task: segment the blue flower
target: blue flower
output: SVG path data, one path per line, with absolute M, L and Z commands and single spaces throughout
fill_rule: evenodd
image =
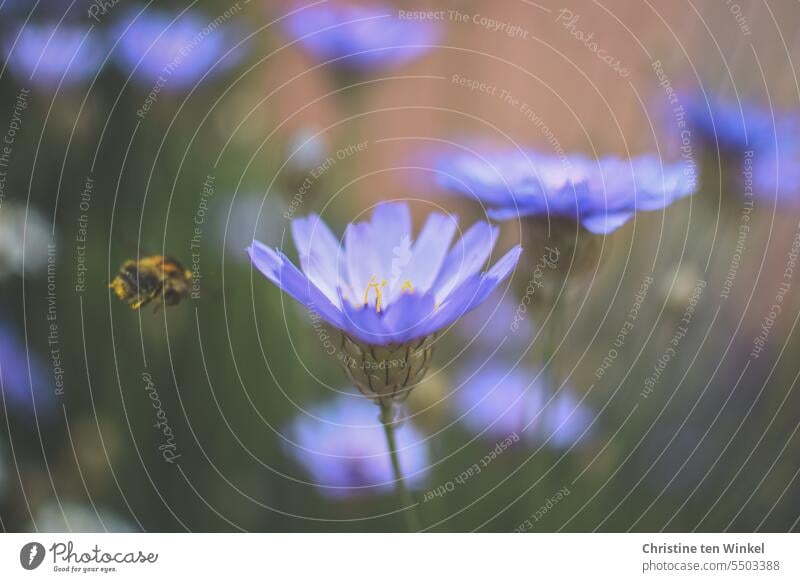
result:
M 552 216 L 577 221 L 590 232 L 598 234 L 610 233 L 632 218 L 637 211 L 662 209 L 678 199 L 693 193 L 694 184 L 680 164 L 669 165 L 650 155 L 626 160 L 610 157 L 593 160 L 580 155 L 571 156 L 567 159 L 516 150 L 482 155 L 462 153 L 439 156 L 436 166 L 439 184 L 446 189 L 475 198 L 488 206 L 488 215 L 498 221 L 525 216 Z
M 800 206 L 800 147 L 796 146 L 791 148 L 787 147 L 779 152 L 753 152 L 752 172 L 753 182 L 753 194 L 763 200 L 768 201 L 773 200 L 783 206 Z
M 105 47 L 88 28 L 77 26 L 60 26 L 49 23 L 28 23 L 16 34 L 8 35 L 3 48 L 10 70 L 24 82 L 29 81 L 40 87 L 49 88 L 62 84 L 66 86 L 77 84 L 97 74 L 104 57 Z
M 453 407 L 464 424 L 473 432 L 494 440 L 504 439 L 514 435 L 530 443 L 542 443 L 555 448 L 569 448 L 589 435 L 594 413 L 578 399 L 570 387 L 563 387 L 551 397 L 545 385 L 546 376 L 538 370 L 504 364 L 499 361 L 490 361 L 474 373 L 464 374 L 461 382 L 453 394 Z
M 435 213 L 430 215 L 416 240 L 412 241 L 411 215 L 407 204 L 383 202 L 374 209 L 371 222 L 351 223 L 346 230 L 343 247 L 321 219 L 315 215 L 293 220 L 291 225 L 303 272 L 296 268 L 283 253 L 255 241 L 248 249 L 252 262 L 268 279 L 320 317 L 349 336 L 371 345 L 400 345 L 429 336 L 448 326 L 484 301 L 515 267 L 522 249 L 518 246 L 509 251 L 485 274 L 479 272 L 490 257 L 496 240 L 497 228 L 483 222 L 474 224 L 451 250 L 450 246 L 457 229 L 456 217 Z
M 797 129 L 797 121 L 793 121 L 787 116 L 777 113 L 773 122 L 773 114 L 765 107 L 752 103 L 727 100 L 718 95 L 699 92 L 682 94 L 679 99 L 685 111 L 686 121 L 691 131 L 704 143 L 712 147 L 718 146 L 723 150 L 738 152 L 748 149 L 770 148 L 779 134 L 789 138 L 789 131 Z M 780 128 L 788 122 L 791 127 L 783 129 Z
M 535 327 L 530 318 L 525 313 L 516 299 L 510 293 L 496 299 L 488 300 L 461 320 L 459 330 L 462 336 L 474 343 L 477 348 L 484 350 L 488 349 L 493 351 L 497 346 L 503 344 L 505 348 L 513 348 L 524 349 L 529 346 L 535 332 Z
M 746 154 L 752 175 L 753 194 L 763 199 L 775 198 L 782 204 L 800 204 L 798 186 L 800 182 L 800 115 L 783 111 L 774 111 L 757 103 L 726 100 L 716 95 L 705 96 L 701 93 L 682 97 L 690 129 L 710 151 L 720 150 L 724 154 L 741 156 Z M 734 170 L 738 176 L 745 168 L 740 166 Z
M 388 492 L 393 488 L 394 480 L 390 457 L 384 442 L 383 428 L 377 417 L 376 409 L 367 399 L 341 396 L 333 401 L 296 417 L 287 430 L 288 441 L 285 446 L 286 451 L 301 464 L 326 496 L 337 498 Z M 406 476 L 406 483 L 414 488 L 423 483 L 428 463 L 428 449 L 422 435 L 409 421 L 405 421 L 395 429 L 400 463 Z
M 20 343 L 16 335 L 10 327 L 5 324 L 0 324 L 0 394 L 4 403 L 10 409 L 19 412 L 27 412 L 35 409 L 39 414 L 51 412 L 54 403 L 52 384 L 43 364 L 36 354 L 26 349 L 24 345 Z
M 198 83 L 206 74 L 213 75 L 226 71 L 238 63 L 244 54 L 241 47 L 235 47 L 242 36 L 233 25 L 206 18 L 195 12 L 188 12 L 179 17 L 175 14 L 150 10 L 141 13 L 133 9 L 114 29 L 114 37 L 120 39 L 113 56 L 125 73 L 132 72 L 135 78 L 146 87 L 157 85 L 159 89 L 184 89 Z
M 323 4 L 296 11 L 285 18 L 285 29 L 288 35 L 295 39 L 313 56 L 322 60 L 336 60 L 335 65 L 356 70 L 372 70 L 400 66 L 428 52 L 439 37 L 439 27 L 430 22 L 399 19 L 395 9 L 382 4 L 374 4 L 366 6 Z

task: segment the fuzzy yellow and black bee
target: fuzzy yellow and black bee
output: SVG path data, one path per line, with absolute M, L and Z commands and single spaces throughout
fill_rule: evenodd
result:
M 189 295 L 190 291 L 192 274 L 190 270 L 185 269 L 181 263 L 175 259 L 159 255 L 142 258 L 138 261 L 128 260 L 122 266 L 118 274 L 112 281 L 109 286 L 120 299 L 128 303 L 132 309 L 139 309 L 153 301 L 158 301 L 156 308 L 160 305 L 170 306 L 177 304 Z

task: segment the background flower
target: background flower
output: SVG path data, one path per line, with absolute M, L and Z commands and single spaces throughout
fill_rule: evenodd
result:
M 135 79 L 146 87 L 158 83 L 161 90 L 181 90 L 192 86 L 208 75 L 212 76 L 224 72 L 237 64 L 244 55 L 244 46 L 235 47 L 242 35 L 237 25 L 225 21 L 217 22 L 215 17 L 205 17 L 200 12 L 172 13 L 151 9 L 141 12 L 137 9 L 129 11 L 113 29 L 113 36 L 120 41 L 114 52 L 114 57 L 125 74 L 132 73 Z
M 58 86 L 60 82 L 65 86 L 75 85 L 91 77 L 97 73 L 104 58 L 105 46 L 88 27 L 29 22 L 19 30 L 19 34 L 6 34 L 3 47 L 10 69 L 23 83 L 29 80 L 38 86 L 48 88 Z
M 54 404 L 54 395 L 52 383 L 44 365 L 35 352 L 21 343 L 13 331 L 8 325 L 0 323 L 0 391 L 7 408 L 21 412 L 27 412 L 35 409 L 39 414 L 50 412 Z
M 744 155 L 748 152 L 754 195 L 764 200 L 775 199 L 779 204 L 800 205 L 800 115 L 795 111 L 783 111 L 753 102 L 728 99 L 716 94 L 688 93 L 683 97 L 690 129 L 699 139 L 708 155 L 719 150 L 723 155 L 734 156 L 739 167 L 732 168 L 732 176 L 740 183 L 745 167 Z M 709 164 L 714 167 L 716 162 Z
M 337 59 L 334 65 L 354 69 L 367 70 L 400 66 L 428 52 L 439 37 L 439 29 L 434 23 L 399 19 L 395 8 L 384 4 L 354 5 L 343 3 L 325 3 L 293 12 L 285 19 L 285 29 L 288 35 L 301 44 L 305 50 L 315 57 L 324 61 Z
M 286 432 L 291 443 L 284 444 L 287 452 L 303 466 L 325 495 L 338 498 L 367 494 L 392 492 L 394 479 L 389 454 L 386 448 L 382 426 L 378 419 L 378 409 L 365 398 L 341 396 L 328 403 L 298 415 Z M 424 481 L 426 469 L 429 463 L 427 446 L 422 435 L 408 420 L 395 429 L 400 461 L 408 486 L 419 487 Z
M 532 445 L 542 443 L 555 448 L 569 448 L 574 444 L 585 443 L 595 414 L 582 402 L 568 385 L 555 392 L 546 385 L 547 377 L 541 370 L 526 367 L 503 361 L 490 361 L 473 373 L 464 373 L 452 395 L 453 408 L 459 418 L 470 430 L 493 440 L 503 439 L 514 433 Z
M 439 184 L 449 190 L 474 198 L 487 205 L 489 216 L 499 220 L 528 216 L 544 216 L 561 217 L 577 221 L 590 232 L 603 235 L 612 232 L 633 217 L 637 211 L 662 209 L 678 199 L 693 193 L 694 185 L 685 175 L 683 166 L 679 164 L 665 164 L 654 156 L 643 156 L 626 160 L 613 157 L 606 157 L 594 160 L 581 155 L 572 155 L 564 160 L 530 151 L 513 150 L 476 155 L 463 153 L 439 155 L 437 166 Z
M 793 129 L 797 130 L 797 123 L 792 117 L 780 112 L 771 112 L 768 108 L 752 102 L 728 99 L 719 94 L 711 92 L 698 92 L 681 93 L 680 101 L 686 112 L 687 122 L 693 134 L 709 147 L 719 147 L 724 150 L 736 152 L 752 149 L 768 148 L 774 143 L 776 135 L 785 132 L 786 138 Z M 786 127 L 786 123 L 794 127 Z

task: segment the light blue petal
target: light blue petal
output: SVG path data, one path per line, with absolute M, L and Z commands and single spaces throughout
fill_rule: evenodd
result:
M 523 249 L 518 245 L 517 245 L 511 249 L 486 273 L 485 277 L 488 278 L 496 279 L 498 284 L 504 280 L 513 270 L 516 266 Z
M 379 278 L 388 282 L 389 288 L 393 287 L 399 278 L 403 268 L 410 260 L 412 244 L 412 224 L 410 211 L 408 205 L 403 203 L 381 203 L 375 207 L 370 225 L 372 238 L 379 265 L 377 274 Z
M 402 344 L 425 336 L 426 327 L 428 322 L 435 314 L 435 297 L 431 294 L 422 295 L 415 293 L 404 293 L 387 310 L 384 321 L 386 329 L 391 330 L 392 343 Z
M 436 294 L 437 303 L 443 303 L 451 291 L 469 277 L 479 272 L 490 256 L 495 244 L 499 229 L 483 221 L 479 221 L 472 226 L 453 247 L 446 258 L 433 288 Z
M 479 275 L 472 275 L 450 294 L 446 303 L 438 308 L 434 316 L 427 321 L 424 335 L 429 335 L 437 332 L 450 325 L 469 311 L 478 304 L 478 297 L 483 294 L 482 290 L 489 286 L 492 290 L 497 286 L 490 283 L 484 285 L 484 278 Z
M 343 323 L 342 313 L 315 285 L 280 252 L 269 248 L 256 240 L 247 250 L 251 260 L 261 273 L 281 289 L 303 305 L 315 311 L 325 320 L 333 326 L 341 328 Z
M 354 306 L 345 301 L 343 306 L 345 325 L 342 329 L 355 338 L 367 343 L 380 345 L 382 344 L 391 343 L 391 338 L 384 325 L 383 318 L 381 314 L 377 312 L 375 308 L 371 306 Z
M 582 218 L 581 225 L 593 234 L 609 234 L 624 224 L 633 217 L 634 212 L 622 212 L 610 213 L 600 213 Z
M 428 218 L 418 238 L 414 243 L 408 265 L 404 265 L 394 287 L 392 288 L 389 301 L 393 301 L 400 295 L 403 284 L 407 281 L 411 282 L 415 293 L 424 294 L 430 289 L 438 276 L 457 228 L 457 217 L 438 213 L 432 213 Z
M 375 244 L 369 222 L 361 222 L 348 225 L 345 235 L 346 255 L 346 264 L 351 293 L 352 297 L 348 297 L 349 301 L 357 305 L 362 304 L 366 293 L 368 305 L 375 307 L 376 293 L 372 290 L 367 293 L 370 282 L 374 276 L 377 284 L 382 283 L 379 275 L 380 263 L 377 257 Z
M 498 221 L 504 221 L 540 214 L 538 206 L 527 205 L 525 206 L 512 207 L 514 206 L 491 208 L 487 210 L 487 215 L 492 219 Z
M 292 234 L 299 254 L 301 267 L 310 280 L 324 293 L 333 304 L 338 305 L 339 297 L 339 288 L 345 283 L 340 279 L 338 265 L 344 262 L 344 257 L 339 255 L 339 243 L 325 223 L 315 213 L 306 217 L 292 220 L 291 225 Z
M 440 306 L 433 318 L 429 319 L 426 328 L 427 334 L 434 333 L 451 324 L 459 318 L 479 305 L 495 290 L 500 283 L 504 281 L 517 265 L 522 249 L 518 245 L 509 251 L 483 276 L 475 275 L 469 278 L 451 293 L 446 303 Z

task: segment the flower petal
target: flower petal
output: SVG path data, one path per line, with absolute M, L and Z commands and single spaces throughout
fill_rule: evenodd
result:
M 357 307 L 345 302 L 344 306 L 346 325 L 345 331 L 352 336 L 366 343 L 376 345 L 401 344 L 427 335 L 427 323 L 435 313 L 434 298 L 430 295 L 422 295 L 406 293 L 386 310 L 379 313 L 372 307 Z
M 530 205 L 516 207 L 511 206 L 492 208 L 488 208 L 487 215 L 492 219 L 498 221 L 503 221 L 535 215 L 539 213 L 538 206 Z
M 613 213 L 610 212 L 606 213 L 600 213 L 581 218 L 581 225 L 594 234 L 608 234 L 616 230 L 633 217 L 634 212 L 621 212 Z
M 497 284 L 503 281 L 513 270 L 516 266 L 523 249 L 518 245 L 509 250 L 502 258 L 498 260 L 492 268 L 486 273 L 485 278 L 490 278 L 495 279 Z
M 315 311 L 330 324 L 340 328 L 343 324 L 342 313 L 311 281 L 280 252 L 269 248 L 258 241 L 254 241 L 247 251 L 251 260 L 261 273 L 281 289 L 303 305 Z
M 380 284 L 379 272 L 380 264 L 377 258 L 375 244 L 369 222 L 361 222 L 348 225 L 345 235 L 345 248 L 346 266 L 351 292 L 353 296 L 348 298 L 353 305 L 358 305 L 362 304 L 366 295 L 368 304 L 374 308 L 377 294 L 369 290 L 370 283 L 373 277 L 376 277 L 375 283 Z
M 485 301 L 492 292 L 497 288 L 500 283 L 506 279 L 516 266 L 522 251 L 521 247 L 516 246 L 507 253 L 483 276 L 473 275 L 451 293 L 446 303 L 440 307 L 434 317 L 429 320 L 426 329 L 428 335 L 448 326 L 456 320 Z
M 384 324 L 386 329 L 391 330 L 392 342 L 400 344 L 425 336 L 427 323 L 434 315 L 436 311 L 435 297 L 431 294 L 405 293 L 388 308 L 385 315 Z
M 344 320 L 345 326 L 341 329 L 353 337 L 370 344 L 383 344 L 392 343 L 389 335 L 385 330 L 382 316 L 373 306 L 354 306 L 348 301 L 343 302 Z
M 292 220 L 291 225 L 292 235 L 298 250 L 301 266 L 310 281 L 318 287 L 334 305 L 338 305 L 339 299 L 338 289 L 344 284 L 339 275 L 339 263 L 344 261 L 344 257 L 339 255 L 339 243 L 323 220 L 314 213 L 306 217 Z
M 408 205 L 403 203 L 381 203 L 376 206 L 373 212 L 370 227 L 372 231 L 372 237 L 376 250 L 376 254 L 381 267 L 380 276 L 388 281 L 390 285 L 394 285 L 395 279 L 399 278 L 401 266 L 405 266 L 410 258 L 412 238 L 412 224 L 410 212 Z
M 415 293 L 424 294 L 431 288 L 440 271 L 457 228 L 457 217 L 438 213 L 432 213 L 428 218 L 423 228 L 414 244 L 408 264 L 403 266 L 401 273 L 390 293 L 390 302 L 400 295 L 402 286 L 407 281 L 411 282 Z
M 498 228 L 480 220 L 473 225 L 451 249 L 444 263 L 434 286 L 436 301 L 440 303 L 444 302 L 449 293 L 466 279 L 479 271 L 487 261 L 495 245 L 498 233 Z

